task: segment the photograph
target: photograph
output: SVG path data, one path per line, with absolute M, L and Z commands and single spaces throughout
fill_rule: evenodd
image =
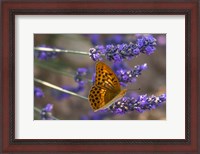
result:
M 167 102 L 166 91 L 166 34 L 151 34 L 140 33 L 136 34 L 34 34 L 34 106 L 34 120 L 166 120 L 166 106 Z

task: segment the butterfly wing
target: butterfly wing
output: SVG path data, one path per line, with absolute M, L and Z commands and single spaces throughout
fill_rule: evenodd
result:
M 96 66 L 96 70 L 95 85 L 99 85 L 97 86 L 102 87 L 109 90 L 110 91 L 114 93 L 119 93 L 120 91 L 120 84 L 117 77 L 110 67 L 105 64 L 106 63 L 101 62 L 97 62 Z
M 89 95 L 89 99 L 91 106 L 95 111 L 100 110 L 106 108 L 118 100 L 123 97 L 126 92 L 126 90 L 122 90 L 121 92 L 120 85 L 120 84 L 117 77 L 110 67 L 105 64 L 102 62 L 98 62 L 96 65 L 96 71 L 95 84 L 92 88 Z
M 89 99 L 91 106 L 92 107 L 94 111 L 96 111 L 100 109 L 105 108 L 110 105 L 112 104 L 110 103 L 114 103 L 110 101 L 116 96 L 116 94 L 108 91 L 107 89 L 99 87 L 100 86 L 94 85 L 91 90 L 89 95 Z

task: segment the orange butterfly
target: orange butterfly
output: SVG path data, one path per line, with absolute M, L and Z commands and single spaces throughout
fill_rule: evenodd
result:
M 107 108 L 114 103 L 122 98 L 126 93 L 127 89 L 125 89 L 121 90 L 119 81 L 117 77 L 110 67 L 105 64 L 106 63 L 101 62 L 97 62 L 96 67 L 96 72 L 95 83 L 93 87 L 91 89 L 89 94 L 89 98 L 90 104 L 94 111 L 94 112 Z

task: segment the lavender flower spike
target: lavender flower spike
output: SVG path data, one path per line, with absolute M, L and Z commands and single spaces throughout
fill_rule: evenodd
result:
M 153 95 L 149 97 L 146 95 L 141 95 L 136 98 L 132 97 L 124 97 L 119 101 L 110 106 L 109 108 L 105 109 L 105 111 L 109 111 L 116 114 L 124 114 L 131 111 L 143 112 L 149 110 L 154 109 L 165 102 L 166 100 L 166 94 L 163 94 L 158 97 Z
M 140 75 L 141 75 L 141 73 L 142 71 L 147 69 L 147 65 L 146 63 L 142 65 L 136 65 L 133 70 L 129 70 L 121 69 L 117 71 L 116 70 L 116 74 L 121 84 L 122 83 L 126 84 L 130 82 L 135 82 L 136 78 Z
M 119 62 L 123 60 L 124 59 L 131 59 L 138 56 L 141 52 L 142 53 L 149 55 L 152 54 L 155 50 L 156 43 L 156 39 L 151 35 L 147 36 L 143 36 L 142 38 L 138 39 L 137 38 L 137 43 L 135 43 L 135 44 L 131 42 L 128 44 L 124 44 L 112 45 L 112 44 L 104 46 L 101 45 L 94 48 L 90 48 L 89 53 L 90 58 L 95 61 L 99 61 L 102 60 L 102 57 L 105 56 L 107 60 L 112 61 Z

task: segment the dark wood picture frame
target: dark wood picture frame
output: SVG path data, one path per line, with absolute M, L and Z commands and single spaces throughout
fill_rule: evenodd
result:
M 142 2 L 129 0 L 129 1 L 96 1 L 62 1 L 40 0 L 26 1 L 20 0 L 16 1 L 12 0 L 6 1 L 7 0 L 1 2 L 1 10 L 2 14 L 1 19 L 2 26 L 1 33 L 1 41 L 0 59 L 1 63 L 0 67 L 1 73 L 1 78 L 0 82 L 1 88 L 0 118 L 1 122 L 0 126 L 1 134 L 1 153 L 18 152 L 50 152 L 54 153 L 59 152 L 111 152 L 115 153 L 120 152 L 150 152 L 152 153 L 157 152 L 200 153 L 200 132 L 199 128 L 200 108 L 198 94 L 199 96 L 199 85 L 198 81 L 200 65 L 198 60 L 199 54 L 199 44 L 200 40 L 198 35 L 199 31 L 199 5 L 200 7 L 199 1 L 195 0 L 161 1 L 154 1 Z M 185 113 L 185 139 L 119 139 L 113 139 L 109 140 L 105 139 L 78 139 L 74 140 L 70 139 L 55 139 L 49 140 L 45 139 L 41 140 L 31 139 L 15 139 L 15 15 L 56 15 L 68 14 L 75 15 L 156 15 L 185 15 L 186 20 L 185 25 L 186 28 L 185 33 L 185 50 L 186 63 L 185 66 L 186 87 L 185 106 L 186 106 Z

